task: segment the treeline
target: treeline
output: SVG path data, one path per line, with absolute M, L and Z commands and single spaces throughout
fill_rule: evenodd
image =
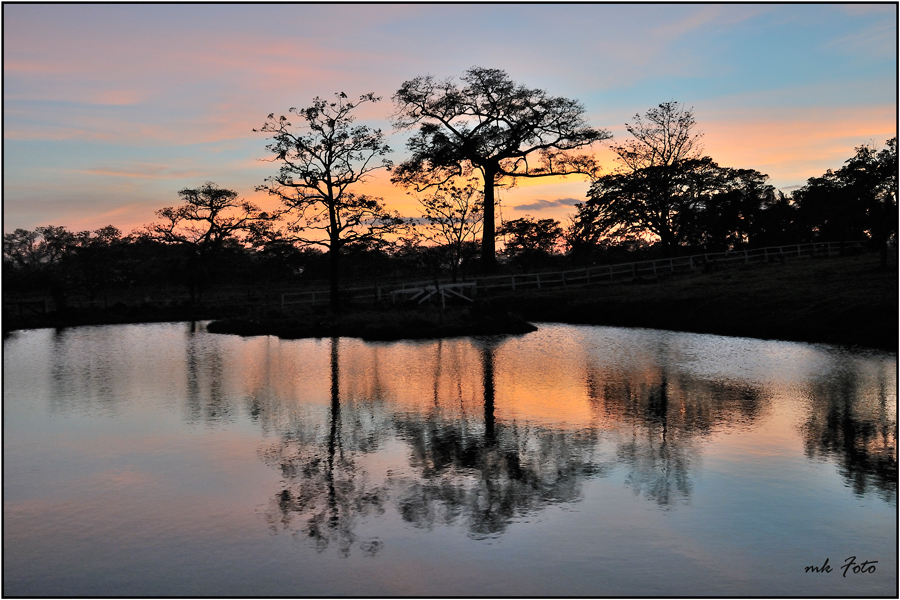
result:
M 211 182 L 179 191 L 181 204 L 157 210 L 158 220 L 126 235 L 111 225 L 95 231 L 74 232 L 56 225 L 4 234 L 3 266 L 6 291 L 51 294 L 57 307 L 65 307 L 69 296 L 82 293 L 92 299 L 114 288 L 184 286 L 192 304 L 202 300 L 204 291 L 216 284 L 266 284 L 325 279 L 330 280 L 332 309 L 340 310 L 339 282 L 344 278 L 406 277 L 458 277 L 501 269 L 528 270 L 614 262 L 650 257 L 814 241 L 871 240 L 886 264 L 888 243 L 896 237 L 897 140 L 889 140 L 883 150 L 861 145 L 838 171 L 829 171 L 788 195 L 774 189 L 759 171 L 719 166 L 703 149 L 692 110 L 674 102 L 660 104 L 626 125 L 631 138 L 613 145 L 608 131 L 588 126 L 581 103 L 514 83 L 502 70 L 473 67 L 457 81 L 421 77 L 405 82 L 394 96 L 396 128 L 415 130 L 407 142 L 410 158 L 396 166 L 384 157 L 391 151 L 381 130 L 354 123 L 357 106 L 380 100 L 370 93 L 353 102 L 341 92 L 331 102 L 316 97 L 310 107 L 290 110 L 290 117 L 270 114 L 258 131 L 271 135 L 267 148 L 279 170 L 256 188 L 280 200 L 277 209 L 267 212 Z M 567 223 L 527 216 L 495 224 L 496 189 L 523 179 L 577 174 L 591 179 L 590 191 Z M 406 218 L 387 208 L 384 199 L 361 193 L 369 176 L 378 169 L 390 170 L 393 182 L 419 200 L 419 216 Z M 615 170 L 603 175 L 589 148 L 599 142 L 609 142 L 617 157 Z

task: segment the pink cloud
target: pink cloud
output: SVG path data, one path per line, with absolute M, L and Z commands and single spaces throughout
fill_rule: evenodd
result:
M 174 169 L 170 166 L 150 163 L 131 163 L 125 166 L 113 167 L 99 167 L 88 169 L 82 169 L 75 172 L 106 177 L 119 177 L 149 179 L 168 179 L 201 178 L 207 174 L 204 170 L 194 170 Z

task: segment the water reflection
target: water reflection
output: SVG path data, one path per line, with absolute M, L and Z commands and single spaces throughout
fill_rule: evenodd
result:
M 405 349 L 350 343 L 354 369 L 342 374 L 342 340 L 330 340 L 329 403 L 318 415 L 293 413 L 288 406 L 255 403 L 253 409 L 266 424 L 280 421 L 266 411 L 280 410 L 293 416 L 261 454 L 266 463 L 279 470 L 285 484 L 273 497 L 266 515 L 272 529 L 309 539 L 320 551 L 333 545 L 346 557 L 354 546 L 373 554 L 382 546 L 378 539 L 357 536 L 357 525 L 391 507 L 407 523 L 417 528 L 462 525 L 474 539 L 494 537 L 551 505 L 581 501 L 585 479 L 606 476 L 619 466 L 626 468 L 625 484 L 664 510 L 690 501 L 693 489 L 692 472 L 700 466 L 703 440 L 718 429 L 748 429 L 769 407 L 767 392 L 752 383 L 699 378 L 657 356 L 656 365 L 631 370 L 588 362 L 583 372 L 583 398 L 594 417 L 586 421 L 561 425 L 528 417 L 498 418 L 497 368 L 502 339 L 490 338 L 471 341 L 445 341 Z M 374 459 L 389 441 L 403 441 L 406 467 L 385 469 Z M 410 382 L 408 350 L 421 360 Z M 381 354 L 393 352 L 387 373 L 383 372 Z M 501 392 L 500 405 L 517 401 Z
M 749 431 L 772 411 L 772 393 L 763 382 L 693 373 L 675 350 L 662 343 L 653 344 L 639 359 L 613 360 L 607 355 L 568 356 L 561 368 L 582 361 L 583 369 L 570 370 L 581 391 L 567 389 L 567 402 L 585 402 L 590 418 L 561 423 L 520 410 L 528 403 L 509 393 L 510 363 L 517 351 L 500 338 L 449 340 L 417 345 L 365 345 L 353 340 L 327 340 L 327 402 L 296 402 L 289 391 L 271 383 L 281 371 L 267 359 L 257 386 L 245 396 L 250 416 L 272 435 L 259 451 L 263 461 L 280 472 L 282 483 L 265 513 L 271 529 L 305 539 L 321 552 L 333 546 L 342 557 L 356 549 L 370 555 L 378 554 L 384 542 L 367 532 L 366 522 L 390 510 L 414 528 L 462 526 L 475 539 L 500 536 L 514 523 L 529 519 L 551 505 L 581 502 L 585 482 L 623 468 L 625 486 L 665 511 L 690 503 L 706 440 L 718 431 Z M 865 494 L 873 486 L 890 502 L 896 495 L 896 415 L 891 411 L 887 375 L 882 371 L 877 402 L 864 402 L 857 365 L 847 358 L 809 386 L 803 433 L 807 457 L 834 460 L 857 494 Z M 218 381 L 223 379 L 222 358 L 218 350 L 189 342 L 188 347 L 188 420 L 220 421 L 234 412 Z M 386 468 L 384 456 L 401 448 L 403 460 Z M 498 387 L 498 372 L 506 383 Z
M 806 457 L 833 460 L 838 465 L 839 471 L 857 496 L 863 496 L 873 488 L 886 501 L 895 501 L 897 490 L 897 431 L 895 398 L 888 399 L 887 385 L 891 376 L 883 367 L 876 372 L 876 389 L 867 390 L 861 381 L 860 368 L 849 357 L 836 355 L 831 377 L 818 379 L 808 390 L 809 410 L 802 428 Z
M 373 484 L 363 466 L 357 464 L 357 455 L 376 450 L 378 418 L 364 418 L 363 411 L 372 404 L 351 402 L 342 410 L 339 345 L 340 339 L 332 337 L 330 352 L 330 403 L 328 409 L 327 432 L 312 428 L 307 420 L 295 420 L 289 430 L 281 432 L 280 440 L 264 449 L 262 456 L 266 463 L 280 470 L 284 486 L 270 504 L 266 516 L 273 531 L 290 530 L 299 536 L 306 536 L 320 552 L 334 544 L 341 555 L 347 556 L 356 542 L 365 553 L 376 554 L 380 547 L 378 539 L 358 540 L 354 529 L 358 520 L 371 514 L 381 514 L 387 497 L 384 485 Z M 343 436 L 344 429 L 351 429 L 355 435 Z
M 757 417 L 765 412 L 768 401 L 763 391 L 755 386 L 724 381 L 706 380 L 681 372 L 672 377 L 668 372 L 668 357 L 657 357 L 663 366 L 641 370 L 612 370 L 604 373 L 598 365 L 587 365 L 585 385 L 593 410 L 602 415 L 603 421 L 619 423 L 625 426 L 619 435 L 616 458 L 630 469 L 626 481 L 636 493 L 665 508 L 689 502 L 693 487 L 690 472 L 700 464 L 699 441 L 719 427 L 732 429 L 750 426 Z
M 771 356 L 732 340 L 728 352 L 704 349 L 705 339 L 592 329 L 550 328 L 544 337 L 463 339 L 404 344 L 368 344 L 348 339 L 282 341 L 271 338 L 241 339 L 207 334 L 200 329 L 145 326 L 136 337 L 115 328 L 87 328 L 54 333 L 47 363 L 50 408 L 54 414 L 110 414 L 139 394 L 171 398 L 185 424 L 225 428 L 249 420 L 253 433 L 263 433 L 257 455 L 281 477 L 262 512 L 272 532 L 292 534 L 322 552 L 379 554 L 385 542 L 372 523 L 394 517 L 411 529 L 459 528 L 476 540 L 501 536 L 553 506 L 584 502 L 590 482 L 602 479 L 626 486 L 650 508 L 668 511 L 694 502 L 701 465 L 715 436 L 749 432 L 756 435 L 787 420 L 795 438 L 799 432 L 808 459 L 833 464 L 855 494 L 897 502 L 895 362 L 803 346 L 763 346 Z M 757 443 L 763 448 L 773 440 L 762 436 Z
M 394 427 L 410 447 L 410 464 L 413 468 L 413 476 L 391 479 L 391 488 L 397 491 L 396 503 L 404 520 L 418 527 L 430 528 L 437 522 L 448 525 L 463 521 L 472 536 L 478 538 L 489 537 L 503 532 L 513 520 L 532 514 L 550 504 L 576 501 L 581 497 L 580 477 L 602 474 L 604 467 L 595 462 L 596 431 L 573 431 L 535 426 L 525 422 L 498 422 L 495 416 L 495 350 L 499 340 L 488 339 L 477 342 L 477 351 L 480 358 L 483 410 L 480 424 L 473 418 L 444 413 L 436 394 L 434 407 L 422 414 L 407 413 L 394 416 Z M 440 388 L 436 375 L 433 389 Z
M 210 344 L 208 336 L 197 335 L 197 323 L 191 322 L 185 346 L 185 363 L 187 368 L 186 395 L 187 422 L 193 424 L 204 422 L 210 424 L 216 424 L 233 421 L 235 417 L 231 399 L 226 388 L 225 366 L 221 347 L 216 344 Z

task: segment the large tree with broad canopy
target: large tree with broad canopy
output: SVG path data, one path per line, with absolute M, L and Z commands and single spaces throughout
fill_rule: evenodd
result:
M 454 177 L 468 175 L 473 169 L 480 171 L 484 186 L 484 226 L 482 240 L 482 262 L 489 270 L 495 263 L 495 187 L 507 180 L 576 174 L 595 175 L 600 169 L 593 156 L 585 152 L 593 143 L 612 138 L 608 131 L 591 127 L 586 122 L 584 107 L 576 100 L 551 96 L 546 91 L 514 83 L 504 70 L 472 67 L 457 82 L 452 78 L 438 80 L 431 76 L 421 76 L 405 82 L 393 97 L 397 108 L 394 125 L 400 129 L 419 127 L 406 144 L 413 155 L 395 169 L 392 181 L 421 191 L 429 187 L 442 185 Z

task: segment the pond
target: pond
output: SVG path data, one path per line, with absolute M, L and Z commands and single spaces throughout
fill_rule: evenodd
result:
M 4 339 L 4 594 L 9 595 L 240 595 L 470 595 L 891 596 L 897 594 L 896 354 L 825 346 L 648 330 L 544 324 L 525 336 L 445 339 L 425 342 L 367 343 L 352 338 L 293 340 L 210 335 L 201 322 L 19 331 Z

